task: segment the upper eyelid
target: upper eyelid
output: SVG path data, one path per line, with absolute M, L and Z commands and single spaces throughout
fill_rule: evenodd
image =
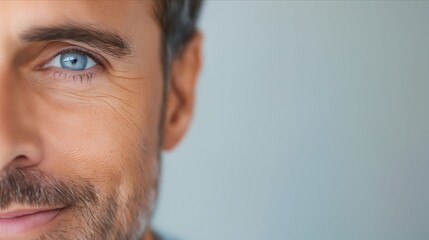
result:
M 69 53 L 77 53 L 88 56 L 89 57 L 93 60 L 98 64 L 102 64 L 98 58 L 99 57 L 97 57 L 92 54 L 88 52 L 74 49 L 67 49 L 69 50 L 64 50 L 60 52 L 60 54 Z M 59 55 L 58 53 L 57 56 Z
M 100 61 L 99 58 L 90 52 L 85 50 L 83 50 L 79 48 L 67 48 L 69 49 L 64 49 L 57 53 L 55 56 L 56 57 L 61 54 L 70 53 L 78 53 L 84 55 L 85 55 L 91 58 L 92 58 L 98 65 Z

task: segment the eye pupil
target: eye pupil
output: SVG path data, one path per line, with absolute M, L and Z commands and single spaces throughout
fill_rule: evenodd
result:
M 83 70 L 86 68 L 87 64 L 87 56 L 83 54 L 79 53 L 65 53 L 61 55 L 60 63 L 62 68 L 70 70 Z
M 68 58 L 70 59 L 65 59 L 65 61 L 69 61 L 73 64 L 76 64 L 77 60 L 76 58 Z

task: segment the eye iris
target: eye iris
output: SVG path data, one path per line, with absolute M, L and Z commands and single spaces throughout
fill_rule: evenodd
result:
M 61 67 L 65 69 L 74 70 L 83 70 L 86 68 L 87 64 L 87 56 L 84 55 L 79 53 L 64 53 L 66 54 L 62 54 L 60 59 Z

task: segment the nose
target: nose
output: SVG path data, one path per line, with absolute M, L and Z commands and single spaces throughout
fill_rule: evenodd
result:
M 42 156 L 40 145 L 40 141 L 37 132 L 33 123 L 32 108 L 28 93 L 23 87 L 22 83 L 15 81 L 10 75 L 0 74 L 0 172 L 9 168 L 27 168 L 35 166 L 41 162 Z

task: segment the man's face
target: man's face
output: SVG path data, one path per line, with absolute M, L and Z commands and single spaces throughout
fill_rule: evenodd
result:
M 156 195 L 159 167 L 160 135 L 167 139 L 164 148 L 171 148 L 185 132 L 191 110 L 193 80 L 186 86 L 169 86 L 166 120 L 169 129 L 160 132 L 163 98 L 163 74 L 161 62 L 161 30 L 154 16 L 152 1 L 1 1 L 0 9 L 0 239 L 136 239 L 142 236 L 146 230 Z M 179 79 L 187 76 L 195 77 L 196 71 L 188 71 L 182 74 L 173 70 L 172 75 Z M 176 96 L 170 96 L 171 88 L 176 89 Z M 186 61 L 178 66 L 186 68 Z

